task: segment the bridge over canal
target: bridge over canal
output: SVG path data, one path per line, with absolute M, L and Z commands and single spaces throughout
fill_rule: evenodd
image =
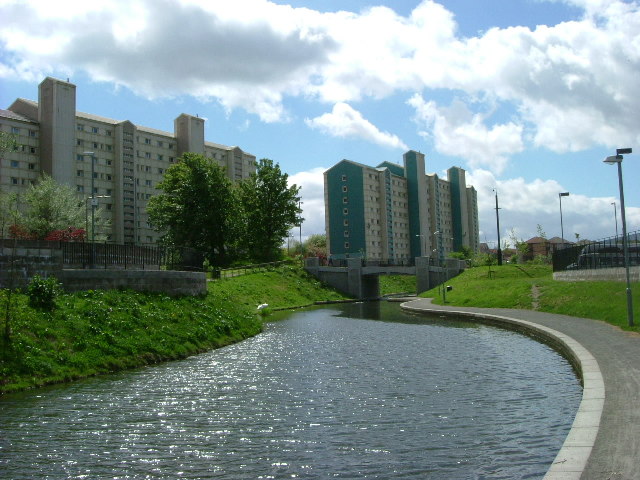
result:
M 319 258 L 314 257 L 305 259 L 305 270 L 323 282 L 350 296 L 361 299 L 379 298 L 380 294 L 379 285 L 379 275 L 416 275 L 416 292 L 421 293 L 434 287 L 461 273 L 465 267 L 465 262 L 460 260 L 447 258 L 443 266 L 434 265 L 438 259 L 427 257 L 417 257 L 412 265 L 395 265 L 378 261 L 365 261 L 360 258 L 346 259 L 346 265 L 336 266 L 328 266 L 322 265 Z

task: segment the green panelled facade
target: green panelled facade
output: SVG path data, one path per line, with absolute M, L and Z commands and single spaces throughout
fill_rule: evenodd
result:
M 453 234 L 453 251 L 461 251 L 463 244 L 463 237 L 464 231 L 463 227 L 461 197 L 462 199 L 461 188 L 460 170 L 456 168 L 451 168 L 448 172 L 448 179 L 450 183 L 452 228 Z
M 366 253 L 364 211 L 364 174 L 363 167 L 344 159 L 326 172 L 327 203 L 330 238 L 327 239 L 329 243 L 329 250 L 336 259 L 362 256 Z
M 404 155 L 405 163 L 405 173 L 407 181 L 408 202 L 409 206 L 408 214 L 409 224 L 409 238 L 411 257 L 417 257 L 422 256 L 421 248 L 422 242 L 422 235 L 428 235 L 428 232 L 422 232 L 420 227 L 419 204 L 426 199 L 420 199 L 419 192 L 419 175 L 424 175 L 424 172 L 419 172 L 418 167 L 418 160 L 415 151 L 409 151 Z

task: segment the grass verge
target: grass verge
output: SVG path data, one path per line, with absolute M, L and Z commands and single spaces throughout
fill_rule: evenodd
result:
M 626 286 L 623 282 L 566 282 L 553 280 L 551 267 L 542 265 L 504 265 L 499 267 L 476 267 L 467 270 L 457 277 L 451 279 L 446 283 L 454 288 L 446 294 L 447 305 L 489 308 L 535 309 L 540 311 L 601 320 L 624 329 L 639 332 L 640 315 L 637 308 L 634 320 L 635 327 L 627 327 Z M 437 287 L 419 295 L 423 297 L 433 297 L 436 304 L 442 304 L 442 293 Z M 633 304 L 640 305 L 640 290 L 632 286 Z
M 50 312 L 31 308 L 26 295 L 14 293 L 12 297 L 11 340 L 7 345 L 0 338 L 0 393 L 15 391 L 181 358 L 242 340 L 262 331 L 262 320 L 256 310 L 257 304 L 268 303 L 272 309 L 310 304 L 317 300 L 338 300 L 345 297 L 325 287 L 297 267 L 281 267 L 272 271 L 240 276 L 208 283 L 208 293 L 204 298 L 188 297 L 172 298 L 165 295 L 114 290 L 110 291 L 95 290 L 61 295 L 56 299 L 56 308 Z M 0 292 L 0 303 L 3 313 L 6 303 L 6 292 Z

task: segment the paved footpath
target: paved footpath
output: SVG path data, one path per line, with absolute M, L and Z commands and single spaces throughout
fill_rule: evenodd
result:
M 409 308 L 414 311 L 454 311 L 498 316 L 526 322 L 557 331 L 575 340 L 596 359 L 595 368 L 599 367 L 604 385 L 604 392 L 601 396 L 599 410 L 599 424 L 594 431 L 595 440 L 589 440 L 594 445 L 588 450 L 579 472 L 561 471 L 551 474 L 551 470 L 562 462 L 560 452 L 546 479 L 617 480 L 640 480 L 640 335 L 623 331 L 602 321 L 525 310 L 468 308 L 433 305 L 430 299 L 417 299 L 402 304 L 403 308 Z M 565 446 L 569 441 L 569 437 L 575 438 L 575 432 L 580 430 L 579 416 L 586 402 L 588 379 L 585 374 L 585 389 L 582 403 Z

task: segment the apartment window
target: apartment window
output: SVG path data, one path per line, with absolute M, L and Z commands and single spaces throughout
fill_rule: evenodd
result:
M 93 173 L 93 178 L 96 179 L 98 178 L 98 173 L 96 172 Z
M 163 155 L 159 154 L 158 153 L 157 159 L 161 161 L 163 160 Z
M 145 185 L 151 187 L 152 185 L 152 184 L 151 180 L 145 180 Z
M 30 147 L 30 152 L 31 154 L 35 154 L 36 152 L 36 147 Z
M 149 138 L 145 138 L 144 141 L 145 144 L 151 144 L 151 140 Z
M 10 163 L 11 167 L 15 168 L 19 167 L 19 162 L 15 160 L 12 160 Z
M 106 160 L 106 165 L 112 165 L 112 161 L 110 160 Z
M 157 142 L 159 147 L 163 147 L 163 141 L 159 141 Z
M 342 179 L 343 183 L 345 181 L 347 181 L 347 175 L 342 175 Z
M 349 242 L 344 242 L 344 247 L 345 249 L 349 249 L 350 247 L 350 246 Z
M 11 183 L 14 185 L 18 185 L 19 181 L 18 183 L 18 178 L 12 177 L 11 178 Z
M 29 170 L 35 170 L 35 164 L 33 163 L 29 163 L 28 166 Z
M 83 146 L 83 140 L 79 139 L 77 139 L 77 146 Z
M 347 204 L 348 202 L 348 197 L 343 197 L 343 204 Z
M 77 124 L 77 130 L 80 131 L 84 131 L 84 125 L 82 124 Z
M 34 139 L 37 135 L 36 131 L 34 130 L 29 130 L 29 135 L 30 137 L 34 137 Z
M 169 162 L 172 163 L 174 162 L 174 157 L 169 157 Z
M 99 131 L 98 127 L 92 127 L 91 129 L 92 133 L 97 134 Z
M 343 222 L 343 226 L 349 226 L 349 221 L 348 219 L 344 219 Z
M 349 237 L 349 230 L 344 230 L 344 237 Z
M 76 156 L 76 160 L 81 162 L 84 161 L 84 156 L 81 154 L 77 154 Z
M 105 132 L 107 136 L 111 136 L 112 134 L 111 130 L 106 130 Z
M 348 215 L 348 208 L 343 208 L 343 213 L 344 215 Z
M 93 147 L 94 149 L 98 149 L 98 144 L 97 142 L 93 142 Z
M 106 194 L 110 196 L 112 193 L 112 189 L 107 189 L 106 192 Z
M 346 185 L 342 187 L 343 194 L 344 192 L 345 194 L 348 190 L 348 187 Z
M 82 193 L 84 192 L 84 186 L 82 185 L 77 185 L 77 192 Z
M 161 168 L 156 169 L 158 170 L 158 174 L 162 174 L 164 173 L 164 169 L 162 168 Z
M 20 128 L 18 127 L 11 127 L 11 133 L 14 134 L 19 134 L 20 132 Z
M 151 158 L 151 154 L 149 152 L 145 152 L 145 158 L 149 159 Z
M 149 172 L 151 171 L 151 167 L 149 166 L 145 166 L 145 172 Z
M 169 143 L 168 148 L 171 149 L 173 148 L 173 144 Z
M 112 205 L 111 203 L 107 203 L 106 206 L 106 210 L 112 210 Z

